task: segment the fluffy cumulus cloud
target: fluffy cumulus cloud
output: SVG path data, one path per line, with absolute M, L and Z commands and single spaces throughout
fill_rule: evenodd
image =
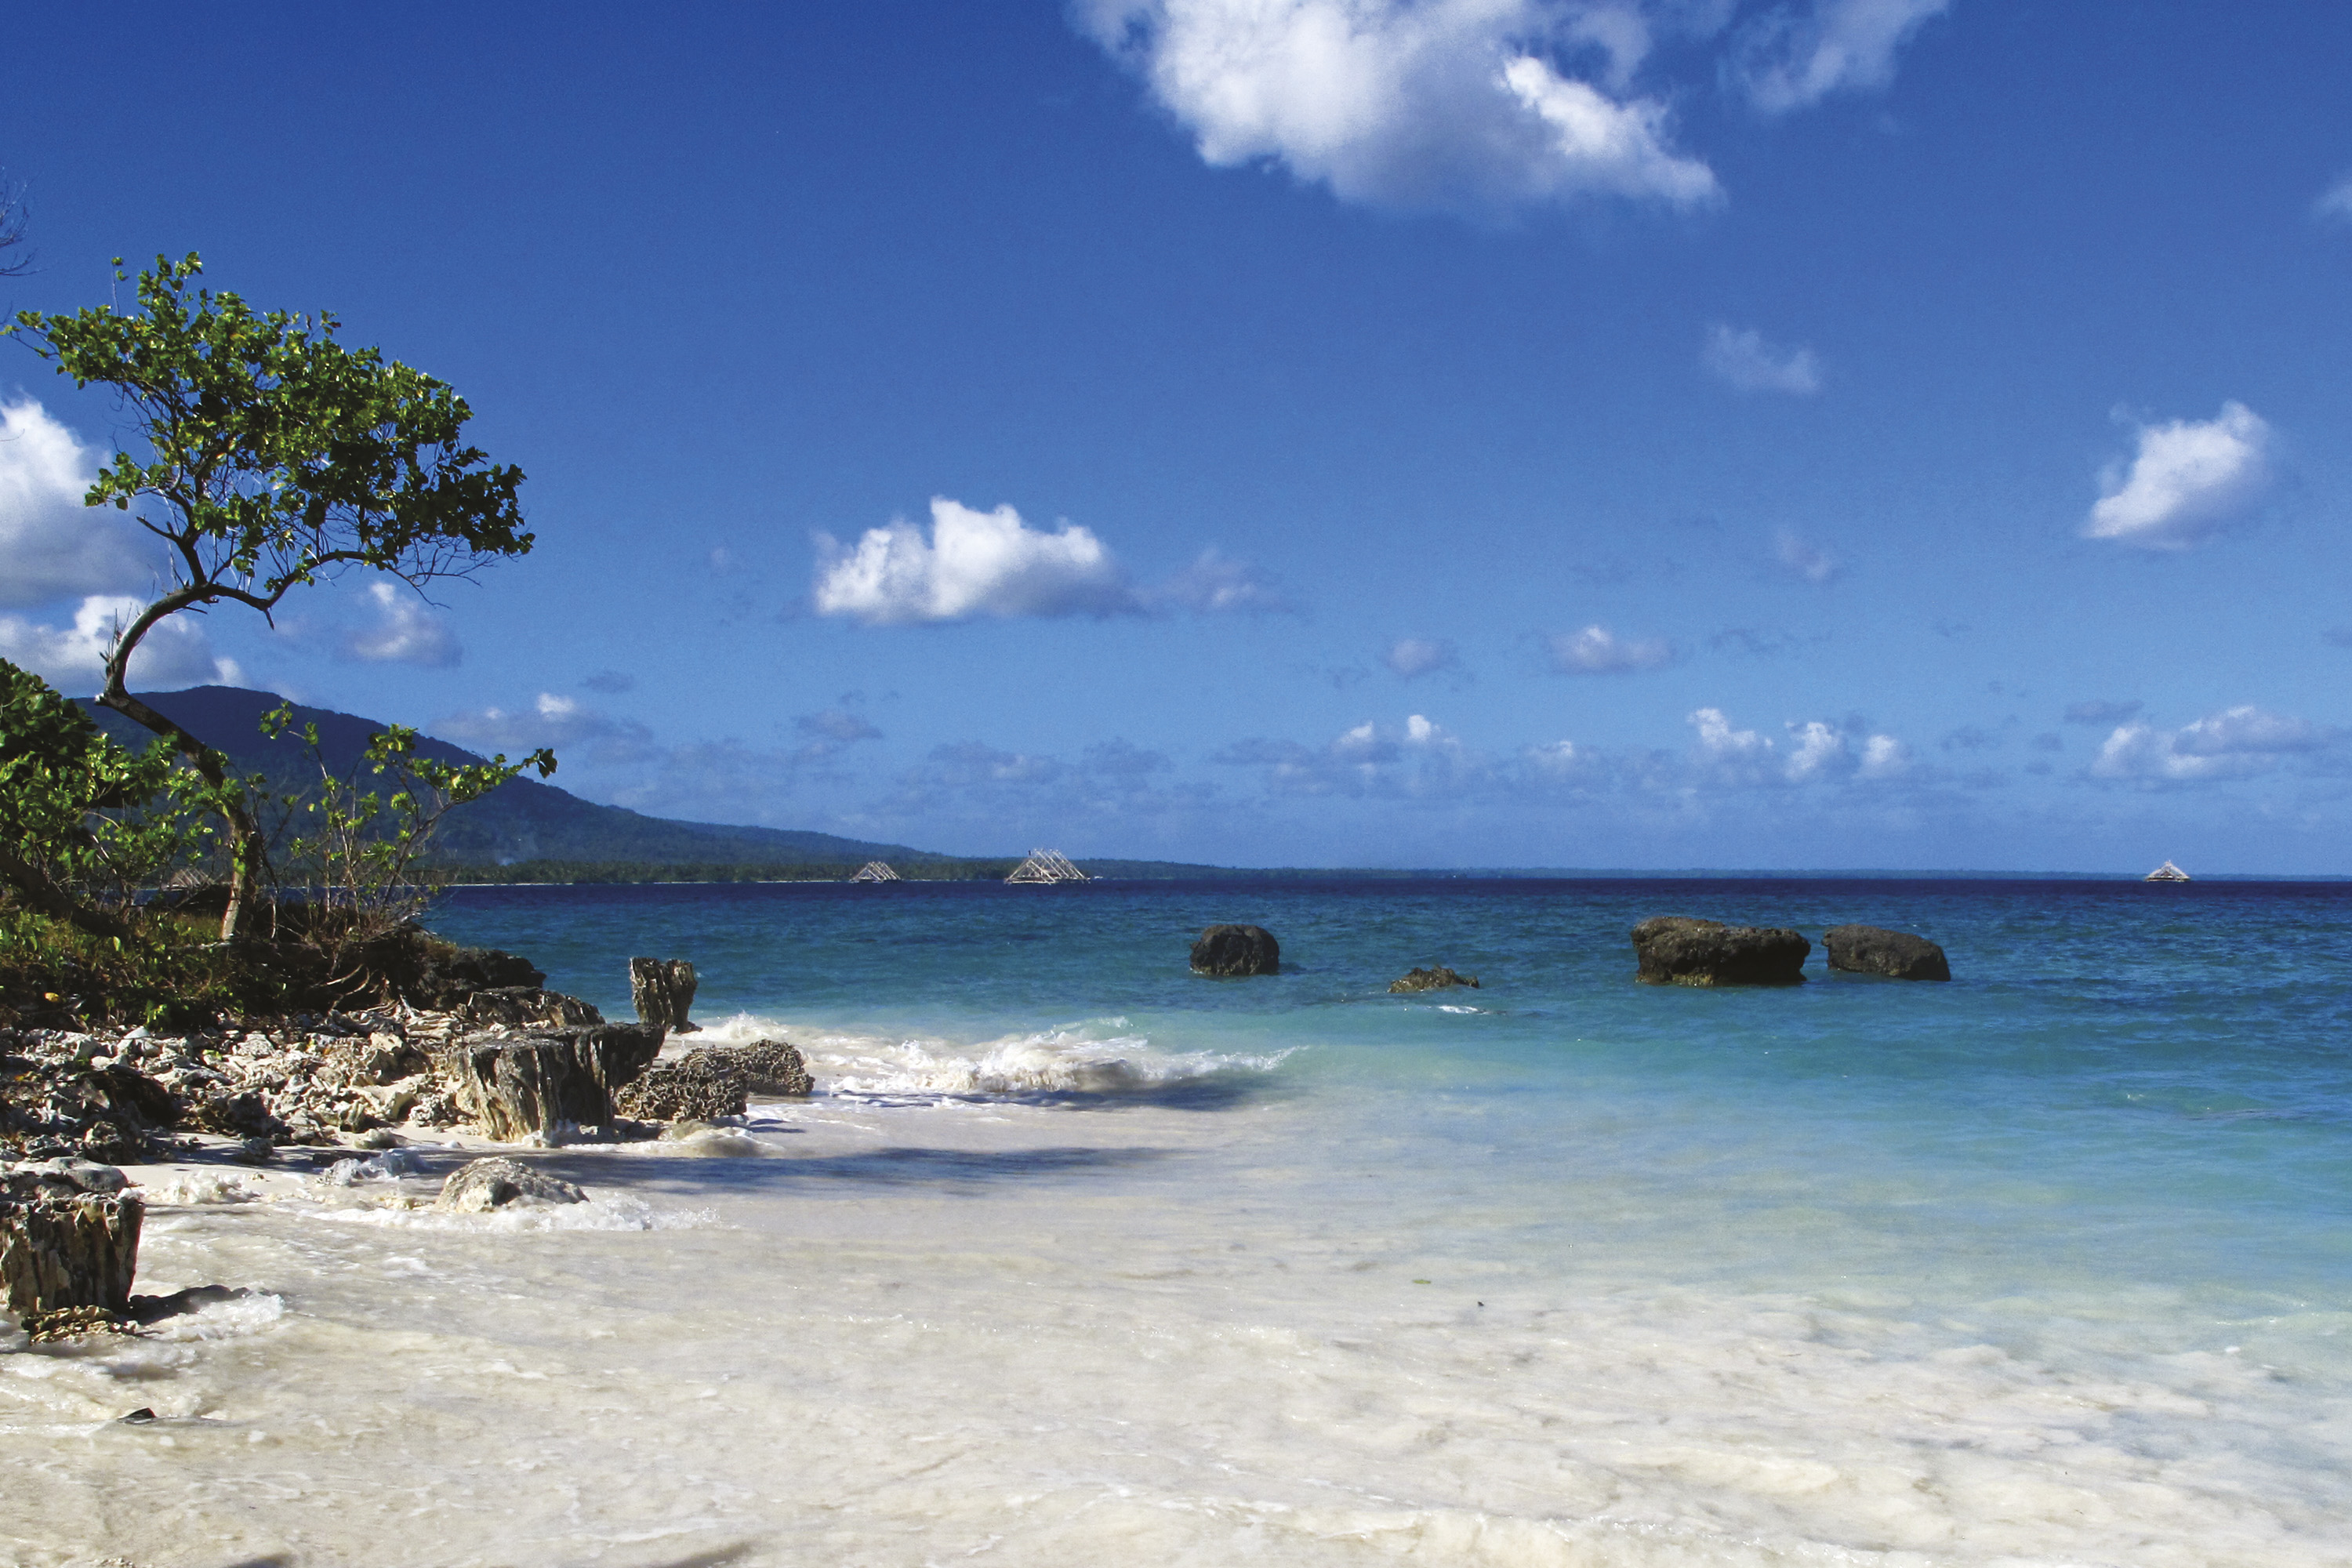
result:
M 1948 0 L 1822 0 L 1809 10 L 1782 5 L 1742 26 L 1726 71 L 1752 103 L 1767 113 L 1777 114 L 1808 107 L 1834 93 L 1882 90 L 1892 83 L 1898 52 L 1924 23 L 1948 10 Z
M 0 405 L 0 605 L 35 605 L 65 597 L 137 590 L 149 584 L 152 554 L 125 514 L 111 508 L 89 509 L 81 501 L 97 471 L 100 455 L 85 446 L 36 401 L 26 399 Z
M 1676 654 L 1672 645 L 1664 640 L 1620 637 L 1603 626 L 1591 625 L 1575 633 L 1554 634 L 1545 640 L 1550 666 L 1557 672 L 1574 675 L 1621 674 L 1657 669 L 1673 663 Z
M 430 668 L 448 668 L 459 663 L 463 652 L 454 634 L 416 595 L 389 582 L 370 584 L 366 592 L 375 609 L 375 617 L 370 624 L 345 631 L 340 648 L 345 657 L 365 662 L 402 662 Z
M 2137 454 L 2127 468 L 2118 464 L 2103 476 L 2103 498 L 2093 506 L 2084 531 L 2084 535 L 2150 549 L 2177 550 L 2191 546 L 2244 513 L 2260 497 L 2268 480 L 2270 426 L 2243 405 L 2232 401 L 2212 421 L 2177 421 L 2138 428 Z
M 796 716 L 794 727 L 814 741 L 845 744 L 882 738 L 882 731 L 865 718 L 845 707 L 837 707 L 818 712 Z
M 1105 545 L 1088 529 L 1066 522 L 1052 533 L 1029 528 L 1009 504 L 984 513 L 941 496 L 931 502 L 932 525 L 928 539 L 920 527 L 902 521 L 867 531 L 854 546 L 844 546 L 825 533 L 817 536 L 819 567 L 813 595 L 817 612 L 881 625 L 953 622 L 981 617 L 1104 616 L 1138 612 L 1143 607 Z
M 1748 787 L 1846 780 L 1883 781 L 1899 778 L 1911 772 L 1912 759 L 1907 746 L 1892 735 L 1870 733 L 1859 725 L 1837 726 L 1820 721 L 1790 721 L 1781 739 L 1735 727 L 1721 709 L 1703 708 L 1691 712 L 1686 721 L 1696 733 L 1692 760 L 1700 774 L 1720 784 Z
M 523 752 L 543 746 L 590 746 L 591 761 L 609 766 L 643 761 L 656 751 L 650 730 L 637 721 L 614 719 L 572 697 L 542 691 L 530 705 L 514 709 L 493 707 L 451 714 L 441 720 L 433 731 L 438 736 L 486 751 Z
M 95 595 L 83 598 L 68 627 L 57 627 L 11 616 L 0 616 L 0 657 L 30 670 L 72 696 L 94 692 L 103 681 L 103 662 L 120 630 L 145 607 L 146 601 L 126 596 Z M 127 683 L 140 689 L 176 689 L 203 684 L 241 684 L 243 673 L 235 660 L 214 654 L 202 618 L 184 613 L 165 618 L 149 630 L 132 657 Z
M 2095 778 L 2157 784 L 2184 784 L 2243 777 L 2270 771 L 2290 757 L 2319 752 L 2336 744 L 2341 735 L 2301 719 L 2271 712 L 2245 704 L 2211 714 L 2171 731 L 2141 721 L 2119 725 L 2108 737 L 2088 770 Z
M 1758 330 L 1738 330 L 1718 322 L 1710 328 L 1700 359 L 1706 371 L 1729 386 L 1745 393 L 1771 392 L 1803 396 L 1820 392 L 1822 380 L 1818 361 L 1811 347 L 1780 348 L 1769 343 Z
M 1211 760 L 1220 764 L 1259 769 L 1265 789 L 1275 795 L 1316 796 L 1452 798 L 1489 783 L 1494 767 L 1438 722 L 1416 712 L 1397 727 L 1368 720 L 1320 745 L 1259 738 L 1239 742 L 1214 753 Z
M 1460 668 L 1458 651 L 1451 640 L 1403 637 L 1396 640 L 1381 655 L 1381 662 L 1402 679 L 1410 680 L 1427 675 Z
M 1479 210 L 1601 195 L 1692 207 L 1716 200 L 1719 187 L 1705 163 L 1675 151 L 1664 100 L 1625 95 L 1624 85 L 1650 46 L 1649 26 L 1637 5 L 1556 4 L 1549 0 L 1078 0 L 1073 12 L 1081 28 L 1135 69 L 1213 166 L 1270 162 L 1349 201 L 1385 206 Z M 1561 58 L 1600 63 L 1601 86 L 1561 70 Z

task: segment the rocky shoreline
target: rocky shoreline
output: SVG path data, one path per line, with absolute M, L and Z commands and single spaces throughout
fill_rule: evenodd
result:
M 698 1048 L 677 1058 L 660 1057 L 671 1026 L 686 1023 L 680 1004 L 659 1023 L 606 1024 L 593 1005 L 540 987 L 541 975 L 509 955 L 488 952 L 461 955 L 480 983 L 529 976 L 530 984 L 467 984 L 444 971 L 426 993 L 436 1006 L 398 1001 L 352 1011 L 233 1022 L 198 1032 L 0 1028 L 0 1280 L 8 1311 L 36 1338 L 130 1328 L 140 1315 L 131 1293 L 142 1201 L 117 1167 L 195 1161 L 261 1166 L 306 1155 L 309 1165 L 390 1154 L 408 1143 L 481 1140 L 513 1148 L 646 1140 L 743 1116 L 751 1095 L 804 1097 L 814 1089 L 800 1050 L 783 1040 Z M 441 1206 L 471 1213 L 519 1203 L 576 1202 L 585 1194 L 503 1157 L 475 1162 L 449 1177 Z

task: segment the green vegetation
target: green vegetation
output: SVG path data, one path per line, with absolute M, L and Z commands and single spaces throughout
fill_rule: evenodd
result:
M 462 440 L 470 408 L 446 384 L 368 349 L 341 345 L 334 317 L 254 311 L 238 295 L 193 288 L 203 264 L 194 253 L 177 263 L 163 257 L 136 280 L 138 311 L 93 307 L 70 314 L 20 311 L 6 330 L 79 386 L 110 387 L 144 456 L 119 450 L 86 494 L 87 504 L 124 510 L 167 547 L 171 584 L 123 627 L 109 650 L 100 702 L 164 739 L 209 789 L 205 803 L 219 818 L 229 852 L 229 891 L 220 937 L 237 940 L 265 889 L 268 847 L 257 800 L 215 748 L 128 691 L 126 675 L 143 637 L 169 616 L 228 603 L 269 615 L 290 590 L 355 567 L 390 574 L 415 588 L 531 549 L 518 501 L 522 474 Z

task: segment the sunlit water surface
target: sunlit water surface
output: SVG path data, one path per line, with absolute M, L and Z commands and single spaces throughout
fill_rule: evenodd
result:
M 597 1194 L 584 1208 L 477 1219 L 386 1209 L 389 1192 L 425 1195 L 459 1153 L 431 1149 L 408 1178 L 342 1187 L 273 1173 L 252 1202 L 159 1204 L 151 1216 L 141 1289 L 219 1282 L 264 1291 L 178 1321 L 155 1337 L 0 1355 L 0 1555 L 28 1563 L 938 1563 L 2352 1564 L 2351 889 L 2326 885 L 1679 881 L 467 889 L 435 921 L 446 933 L 530 954 L 557 985 L 625 1017 L 627 956 L 691 957 L 712 1038 L 788 1037 L 810 1053 L 817 1098 L 760 1104 L 742 1133 L 545 1157 Z M 1951 953 L 1950 985 L 1829 976 L 1790 990 L 1710 992 L 1635 986 L 1626 929 L 1660 911 L 1801 927 L 1860 921 L 1927 932 Z M 1186 973 L 1191 936 L 1219 919 L 1262 922 L 1283 940 L 1279 977 L 1214 983 Z M 1482 990 L 1392 998 L 1388 980 L 1432 961 L 1485 978 Z

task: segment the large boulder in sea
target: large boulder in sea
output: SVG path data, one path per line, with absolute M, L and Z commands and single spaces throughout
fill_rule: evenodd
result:
M 1194 973 L 1216 977 L 1238 977 L 1278 973 L 1279 950 L 1277 940 L 1261 926 L 1240 924 L 1218 924 L 1207 928 L 1191 948 L 1191 968 Z
M 587 1192 L 573 1184 L 540 1173 L 511 1158 L 494 1156 L 475 1160 L 459 1168 L 446 1179 L 434 1206 L 442 1212 L 487 1213 L 519 1205 L 536 1206 L 586 1202 Z
M 555 1134 L 567 1127 L 607 1126 L 614 1118 L 614 1094 L 645 1070 L 659 1053 L 663 1032 L 642 1025 L 608 1025 L 514 1037 L 471 1036 L 446 1048 L 442 1062 L 445 1075 L 452 1083 L 458 1110 L 491 1138 L 503 1142 Z
M 1648 984 L 1703 986 L 1789 984 L 1801 982 L 1811 943 L 1798 931 L 1787 929 L 1731 926 L 1717 921 L 1664 915 L 1645 920 L 1633 928 L 1631 937 L 1637 952 L 1637 980 Z
M 1917 935 L 1857 923 L 1832 928 L 1824 933 L 1823 944 L 1831 969 L 1910 980 L 1948 981 L 1951 977 L 1946 954 L 1937 943 Z
M 1405 975 L 1391 983 L 1388 988 L 1391 994 L 1406 994 L 1459 987 L 1480 988 L 1480 982 L 1476 976 L 1464 976 L 1443 964 L 1426 968 L 1414 968 Z

